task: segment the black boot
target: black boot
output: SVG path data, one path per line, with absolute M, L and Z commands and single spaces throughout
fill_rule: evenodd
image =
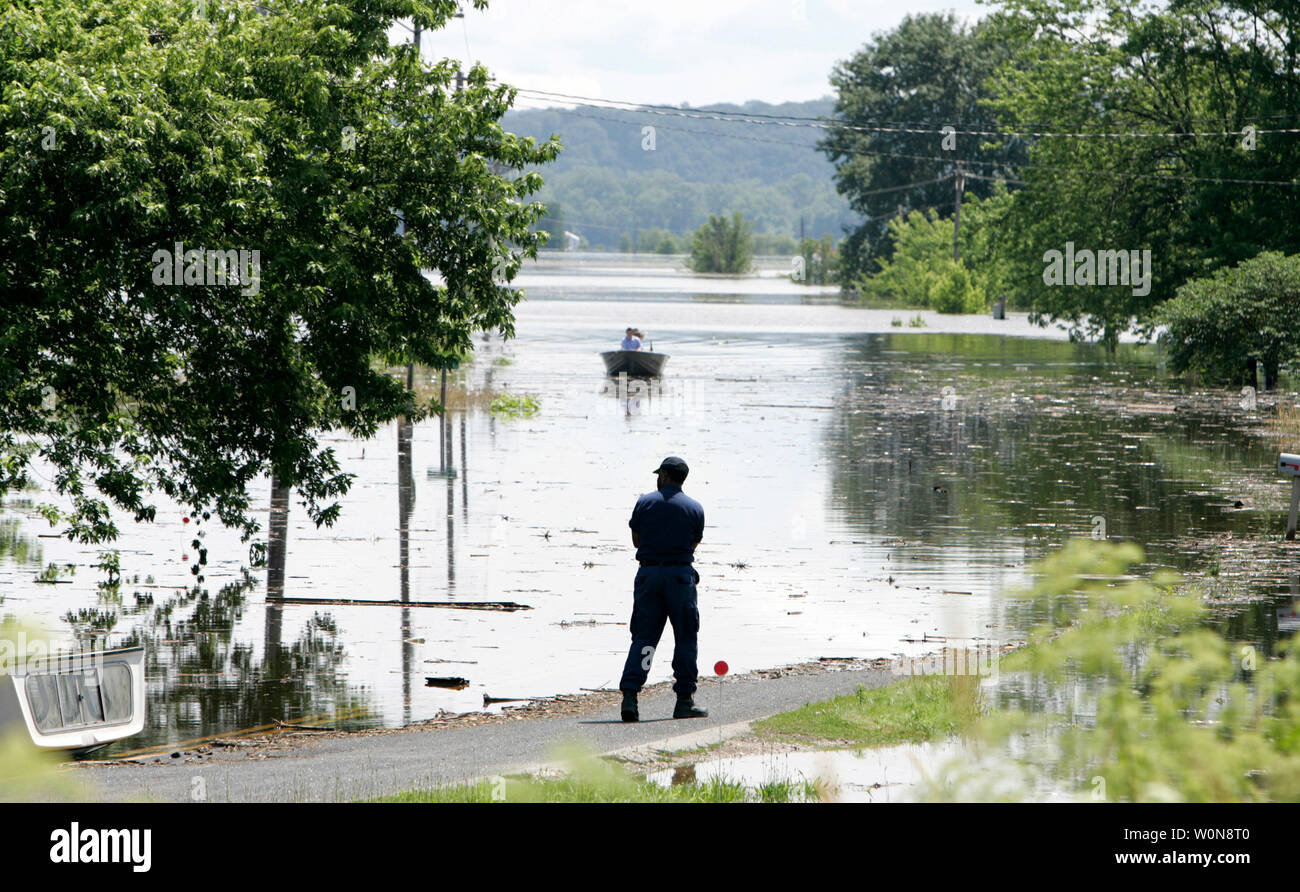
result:
M 680 695 L 679 693 L 673 715 L 673 719 L 707 717 L 708 712 L 705 708 L 697 707 L 693 704 L 693 695 Z
M 639 714 L 637 698 L 637 693 L 632 691 L 624 691 L 621 709 L 621 717 L 623 722 L 637 722 L 639 719 Z

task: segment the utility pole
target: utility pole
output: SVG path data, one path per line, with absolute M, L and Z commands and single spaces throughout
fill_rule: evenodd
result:
M 959 163 L 955 175 L 955 193 L 953 258 L 955 263 L 959 261 L 959 242 L 960 214 L 964 185 L 964 171 Z
M 440 444 L 440 469 L 445 474 L 447 470 L 448 458 L 447 454 L 449 441 L 445 425 L 446 421 L 446 360 L 440 363 L 440 408 L 439 412 Z M 459 94 L 463 89 L 465 77 L 463 72 L 458 68 L 456 79 L 456 93 Z M 464 15 L 458 13 L 458 17 Z
M 800 220 L 800 243 L 802 244 L 805 238 L 805 221 L 803 215 L 801 215 Z

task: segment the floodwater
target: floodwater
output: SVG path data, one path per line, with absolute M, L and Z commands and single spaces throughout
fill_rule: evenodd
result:
M 1012 314 L 1007 320 L 844 307 L 830 290 L 782 280 L 784 261 L 770 261 L 746 279 L 691 276 L 675 257 L 550 254 L 515 281 L 528 295 L 517 312 L 517 338 L 480 340 L 475 361 L 449 375 L 450 391 L 533 396 L 539 413 L 513 420 L 491 414 L 483 397 L 402 433 L 394 423 L 370 441 L 326 437 L 355 482 L 335 527 L 316 529 L 295 503 L 289 517 L 283 586 L 268 593 L 267 569 L 250 569 L 248 546 L 213 522 L 184 523 L 179 509 L 163 504 L 151 526 L 121 520 L 121 587 L 101 587 L 100 550 L 61 541 L 34 510 L 49 491 L 9 498 L 0 511 L 0 609 L 43 626 L 65 643 L 148 644 L 149 728 L 116 751 L 291 721 L 342 727 L 391 725 L 485 707 L 484 698 L 528 698 L 618 686 L 635 568 L 626 519 L 663 455 L 681 454 L 693 468 L 685 489 L 705 505 L 708 525 L 699 551 L 702 668 L 726 659 L 735 673 L 824 657 L 916 656 L 944 645 L 1015 640 L 994 593 L 1025 581 L 1025 564 L 1071 536 L 1099 535 L 1142 542 L 1152 563 L 1190 567 L 1193 539 L 1223 535 L 1280 537 L 1285 490 L 1273 473 L 1273 448 L 1251 432 L 1260 419 L 1227 391 L 1173 412 L 1180 390 L 1165 377 L 1155 348 L 1124 343 L 1114 358 Z M 606 379 L 598 352 L 613 349 L 628 325 L 638 326 L 670 361 L 654 387 Z M 1293 618 L 1290 595 L 1234 619 L 1246 638 L 1277 634 L 1276 608 Z M 198 534 L 210 557 L 201 585 L 191 573 Z M 1289 579 L 1260 578 L 1255 594 L 1285 595 Z M 511 602 L 528 610 L 458 609 L 474 602 Z M 666 651 L 650 672 L 652 684 L 671 675 Z M 36 582 L 48 565 L 75 565 L 52 582 Z M 436 395 L 435 373 L 417 370 L 417 386 Z M 426 687 L 427 677 L 465 678 L 465 686 Z M 1258 482 L 1258 493 L 1235 490 L 1243 476 Z
M 742 756 L 705 758 L 673 768 L 659 770 L 648 774 L 646 779 L 663 787 L 694 783 L 705 784 L 718 780 L 741 783 L 754 792 L 769 783 L 795 784 L 794 801 L 806 800 L 802 786 L 807 783 L 817 784 L 825 801 L 871 803 L 895 803 L 922 801 L 929 786 L 940 781 L 944 765 L 957 764 L 965 752 L 957 741 L 938 744 L 922 743 L 853 750 L 794 751 L 790 752 L 775 751 Z
M 850 803 L 898 803 L 936 800 L 971 801 L 1068 802 L 1082 797 L 1046 777 L 1034 775 L 1013 761 L 988 754 L 982 761 L 971 761 L 978 748 L 969 749 L 958 739 L 944 741 L 894 745 L 871 748 L 785 751 L 778 749 L 746 755 L 707 757 L 649 773 L 645 779 L 661 786 L 674 786 L 718 780 L 744 785 L 752 794 L 773 783 L 792 786 L 790 801 L 826 801 Z M 810 784 L 818 789 L 814 795 L 806 787 Z

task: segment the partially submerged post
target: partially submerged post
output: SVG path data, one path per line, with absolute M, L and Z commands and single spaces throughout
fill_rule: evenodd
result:
M 1289 540 L 1294 540 L 1296 535 L 1298 510 L 1300 510 L 1300 455 L 1281 453 L 1279 460 L 1279 472 L 1292 477 L 1292 492 L 1286 533 L 1285 538 Z

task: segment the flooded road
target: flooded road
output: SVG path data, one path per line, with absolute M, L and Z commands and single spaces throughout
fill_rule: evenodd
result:
M 121 585 L 105 587 L 99 548 L 65 543 L 34 511 L 47 491 L 7 499 L 0 514 L 0 610 L 37 622 L 67 642 L 145 643 L 149 649 L 149 728 L 117 751 L 292 721 L 343 727 L 396 725 L 499 701 L 616 687 L 625 651 L 634 564 L 627 519 L 663 455 L 681 454 L 692 468 L 685 490 L 704 504 L 708 523 L 700 550 L 701 668 L 726 659 L 734 673 L 824 657 L 916 655 L 949 643 L 1013 640 L 993 593 L 1024 581 L 1024 564 L 1074 535 L 1138 540 L 1152 561 L 1188 567 L 1193 537 L 1275 535 L 1282 517 L 1271 501 L 1233 489 L 1245 474 L 1281 499 L 1269 444 L 1249 432 L 1260 420 L 1231 395 L 1174 411 L 1181 390 L 1163 375 L 1156 349 L 1124 343 L 1115 358 L 1013 315 L 1006 320 L 842 307 L 832 292 L 782 281 L 780 261 L 743 280 L 689 275 L 671 257 L 550 256 L 516 280 L 529 297 L 517 310 L 517 338 L 479 340 L 475 362 L 449 374 L 452 411 L 403 431 L 393 423 L 371 441 L 326 437 L 355 483 L 335 527 L 318 529 L 292 504 L 282 596 L 268 598 L 267 570 L 250 568 L 249 547 L 213 521 L 185 523 L 176 507 L 161 505 L 154 525 L 120 524 Z M 671 360 L 653 389 L 606 379 L 599 357 L 635 325 Z M 539 413 L 511 419 L 487 410 L 492 395 L 533 396 Z M 1276 633 L 1271 607 L 1247 623 L 1242 634 Z M 1260 594 L 1287 593 L 1287 579 L 1258 579 Z M 436 396 L 436 373 L 417 369 L 417 388 Z M 671 676 L 667 652 L 650 671 L 651 684 Z M 478 602 L 511 602 L 520 610 L 458 609 Z M 210 556 L 196 587 L 196 539 Z M 465 679 L 466 685 L 425 686 L 430 678 Z

